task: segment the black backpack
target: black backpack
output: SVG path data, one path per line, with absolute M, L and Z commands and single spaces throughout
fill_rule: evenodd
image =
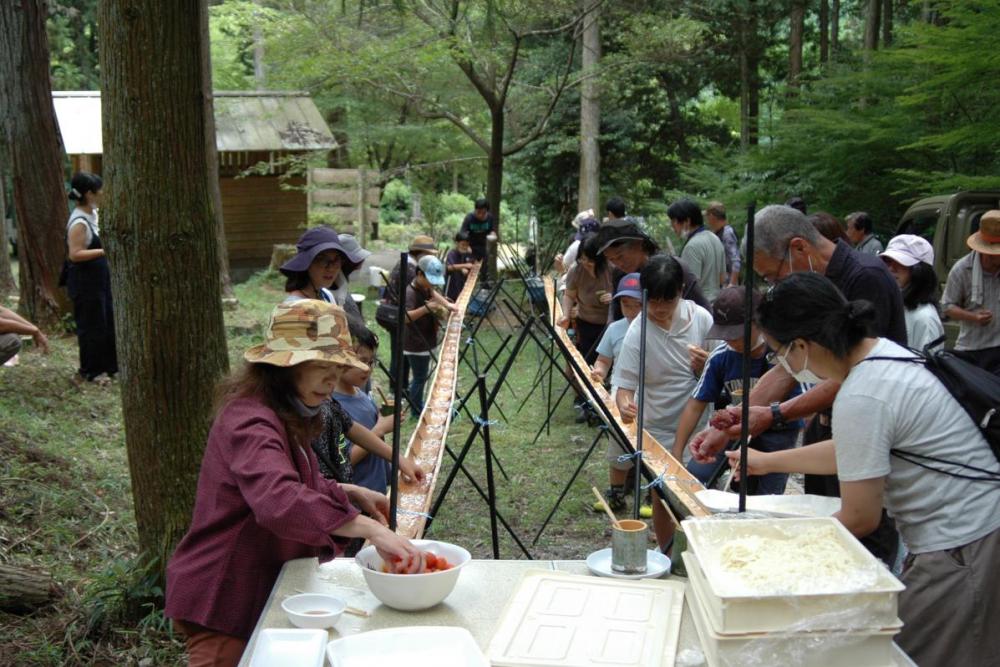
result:
M 943 346 L 933 350 L 946 340 L 943 336 L 925 346 L 923 351 L 911 350 L 915 357 L 868 357 L 862 361 L 878 360 L 917 363 L 923 364 L 945 387 L 967 413 L 989 444 L 996 458 L 1000 462 L 1000 377 L 976 365 L 969 360 L 973 353 L 945 350 Z M 1000 474 L 961 463 L 900 450 L 892 449 L 891 454 L 916 465 L 952 476 L 983 481 L 1000 481 Z M 965 469 L 987 477 L 953 473 L 928 465 L 927 461 Z

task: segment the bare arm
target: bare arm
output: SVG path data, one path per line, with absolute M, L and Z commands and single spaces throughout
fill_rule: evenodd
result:
M 837 470 L 834 444 L 832 440 L 828 440 L 798 448 L 773 452 L 762 452 L 752 448 L 748 448 L 748 471 L 750 475 L 762 475 L 770 473 L 800 473 L 822 475 L 836 474 Z M 738 467 L 740 456 L 739 450 L 726 452 L 732 466 Z
M 48 340 L 44 333 L 36 326 L 12 310 L 0 306 L 0 333 L 12 333 L 31 336 L 35 343 L 44 353 L 49 353 Z
M 622 418 L 622 422 L 626 424 L 632 423 L 637 415 L 637 408 L 634 402 L 635 390 L 629 390 L 619 387 L 615 398 L 617 407 Z
M 690 398 L 685 406 L 679 418 L 677 428 L 675 440 L 673 447 L 673 455 L 677 460 L 681 460 L 687 442 L 703 413 L 707 404 L 694 398 Z
M 392 448 L 368 429 L 355 422 L 347 433 L 348 438 L 356 445 L 368 450 L 369 452 L 386 460 L 392 461 Z M 400 456 L 400 469 L 404 476 L 421 481 L 424 477 L 424 473 L 409 456 Z
M 783 417 L 787 420 L 801 419 L 831 407 L 840 387 L 840 383 L 827 380 L 804 393 L 781 403 L 780 408 Z M 769 429 L 773 424 L 773 416 L 769 408 L 761 405 L 754 405 L 750 411 L 750 435 L 755 436 Z M 740 423 L 741 415 L 739 407 L 730 407 L 730 411 L 737 419 L 736 423 L 726 431 L 727 436 L 734 438 L 740 437 Z M 772 368 L 764 377 L 777 370 Z M 751 402 L 756 403 L 751 393 Z
M 960 307 L 956 305 L 952 305 L 944 310 L 944 315 L 956 321 L 965 321 L 981 325 L 988 324 L 992 319 L 992 313 L 986 309 L 971 311 Z
M 104 256 L 106 252 L 102 249 L 87 250 L 87 227 L 85 223 L 80 223 L 72 226 L 69 233 L 68 244 L 68 257 L 70 261 L 75 263 L 93 260 Z
M 611 368 L 612 364 L 612 358 L 599 354 L 591 372 L 591 378 L 598 382 L 603 382 Z
M 562 300 L 562 306 L 563 316 L 558 325 L 568 328 L 570 323 L 570 314 L 577 301 L 577 290 L 567 288 L 564 293 Z

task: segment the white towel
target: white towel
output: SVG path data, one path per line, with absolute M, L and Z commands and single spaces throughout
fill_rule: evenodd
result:
M 972 264 L 972 270 L 971 291 L 968 310 L 976 310 L 980 308 L 984 305 L 983 270 L 981 261 L 978 252 L 973 251 Z

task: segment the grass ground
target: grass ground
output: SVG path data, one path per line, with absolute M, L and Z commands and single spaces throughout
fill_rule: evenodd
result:
M 131 603 L 157 591 L 135 574 L 136 538 L 120 408 L 120 386 L 75 388 L 70 382 L 78 359 L 74 336 L 52 336 L 52 354 L 43 357 L 31 349 L 21 354 L 19 366 L 0 368 L 0 563 L 51 572 L 64 593 L 55 604 L 27 616 L 0 612 L 0 665 L 181 665 L 182 645 L 171 637 L 161 613 L 153 608 L 129 609 Z M 603 487 L 607 476 L 601 443 L 536 546 L 530 542 L 592 440 L 595 430 L 574 423 L 569 393 L 556 410 L 549 430 L 533 445 L 532 441 L 547 412 L 547 379 L 538 378 L 545 359 L 531 340 L 518 357 L 489 417 L 499 421 L 491 430 L 494 450 L 510 479 L 496 472 L 497 507 L 536 558 L 580 558 L 609 542 L 606 521 L 589 511 L 591 484 Z M 489 511 L 469 482 L 460 475 L 449 493 L 428 536 L 465 545 L 477 558 L 491 558 Z M 281 281 L 274 275 L 261 274 L 236 287 L 240 308 L 225 314 L 231 363 L 239 364 L 243 350 L 260 338 L 271 306 L 282 298 Z M 499 313 L 492 318 L 500 332 L 485 325 L 477 337 L 481 363 L 509 333 Z M 477 442 L 465 463 L 474 478 L 485 481 L 484 449 Z M 454 423 L 447 442 L 457 453 L 472 423 L 464 414 Z M 500 557 L 523 558 L 519 548 L 501 527 Z M 472 371 L 464 367 L 458 379 L 462 395 L 475 383 Z M 557 372 L 552 381 L 557 394 L 565 384 Z M 452 464 L 447 457 L 442 468 L 442 483 Z M 125 622 L 126 612 L 143 620 Z M 496 370 L 487 375 L 492 386 Z

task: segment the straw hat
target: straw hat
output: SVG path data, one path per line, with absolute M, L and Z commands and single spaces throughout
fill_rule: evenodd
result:
M 437 248 L 433 238 L 426 235 L 418 235 L 410 242 L 408 250 L 412 253 L 415 252 L 436 252 Z
M 1000 210 L 990 210 L 983 214 L 980 220 L 980 225 L 979 230 L 971 235 L 967 240 L 968 246 L 973 250 L 982 254 L 996 255 L 1000 255 Z
M 354 354 L 346 315 L 342 308 L 334 304 L 318 300 L 302 299 L 294 302 L 278 304 L 273 311 L 266 331 L 264 343 L 250 348 L 245 352 L 244 357 L 249 363 L 263 363 L 285 367 L 293 366 L 309 361 L 317 361 L 350 366 L 363 370 L 369 370 Z

